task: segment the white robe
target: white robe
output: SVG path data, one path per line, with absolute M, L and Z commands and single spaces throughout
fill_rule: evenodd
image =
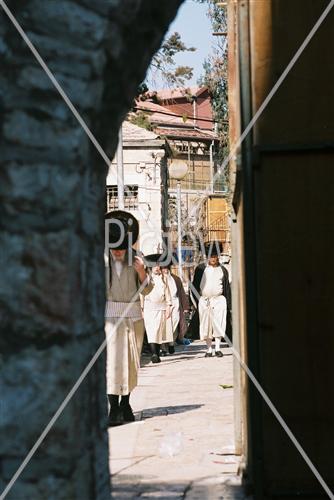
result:
M 159 344 L 168 343 L 172 343 L 176 337 L 176 331 L 179 320 L 179 299 L 177 295 L 177 289 L 176 284 L 170 273 L 163 275 L 153 275 L 153 280 L 154 286 L 152 291 L 145 296 L 144 307 L 144 318 L 146 331 L 149 343 L 155 343 Z M 172 308 L 171 316 L 166 319 L 166 309 L 169 304 Z
M 177 334 L 177 327 L 179 323 L 180 315 L 180 307 L 179 298 L 177 294 L 177 287 L 175 281 L 169 271 L 165 276 L 166 281 L 169 293 L 169 295 L 172 305 L 172 312 L 171 317 L 168 323 L 169 333 L 169 338 L 172 339 L 165 342 L 172 342 L 176 340 Z
M 153 274 L 152 279 L 154 286 L 151 292 L 145 296 L 144 303 L 144 320 L 147 337 L 149 343 L 163 344 L 161 343 L 166 340 L 167 336 L 166 323 L 166 316 L 167 302 L 169 302 L 168 290 L 167 289 L 166 284 L 163 280 L 161 275 Z
M 200 325 L 200 340 L 212 339 L 214 337 L 224 337 L 226 330 L 227 302 L 225 296 L 221 295 L 222 290 L 223 270 L 219 267 L 207 266 L 203 274 L 200 286 L 201 292 L 201 296 L 199 300 L 198 306 Z
M 122 267 L 119 277 L 116 271 L 115 263 L 112 262 L 112 283 L 107 292 L 106 317 L 106 322 L 105 327 L 107 342 L 107 394 L 122 395 L 127 395 L 136 387 L 137 383 L 139 364 L 144 335 L 144 324 L 142 316 L 138 291 L 140 287 L 135 269 L 125 263 Z M 150 292 L 153 285 L 148 281 L 141 293 L 144 295 Z M 130 302 L 137 293 L 133 303 Z M 124 313 L 127 308 L 128 311 Z
M 152 279 L 154 286 L 152 291 L 145 296 L 144 305 L 144 320 L 148 343 L 158 344 L 162 344 L 166 342 L 173 342 L 172 322 L 171 318 L 166 318 L 166 310 L 168 305 L 171 304 L 171 300 L 169 290 L 166 283 L 161 274 L 153 274 Z

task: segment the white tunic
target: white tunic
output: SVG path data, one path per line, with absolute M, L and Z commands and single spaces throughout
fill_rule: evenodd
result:
M 177 294 L 177 287 L 175 281 L 169 273 L 164 275 L 153 275 L 153 281 L 154 285 L 153 289 L 149 294 L 145 296 L 144 307 L 144 319 L 146 331 L 149 343 L 155 343 L 159 344 L 168 343 L 172 343 L 175 339 L 175 335 L 179 320 L 179 300 Z M 166 318 L 166 310 L 169 305 L 172 307 L 171 317 Z
M 179 322 L 180 314 L 180 309 L 179 298 L 177 292 L 177 287 L 175 281 L 171 275 L 169 271 L 165 276 L 165 278 L 167 285 L 172 306 L 172 312 L 168 327 L 171 330 L 169 336 L 173 338 L 168 342 L 173 342 L 177 336 L 177 327 Z
M 139 298 L 137 293 L 139 288 L 137 274 L 134 268 L 126 263 L 119 265 L 121 263 L 111 262 L 112 270 L 112 280 L 111 285 L 107 291 L 106 316 L 107 360 L 107 393 L 117 395 L 127 395 L 136 387 L 139 365 L 140 356 L 144 334 L 144 323 L 142 317 Z M 148 282 L 141 292 L 143 295 L 152 290 L 152 284 Z
M 222 291 L 222 281 L 224 276 L 222 268 L 219 266 L 215 267 L 208 265 L 205 269 L 200 283 L 201 295 L 204 297 L 215 297 L 221 295 Z
M 150 343 L 155 343 L 160 344 L 167 339 L 166 320 L 167 296 L 169 303 L 168 291 L 165 283 L 160 275 L 153 274 L 152 279 L 154 286 L 151 292 L 145 296 L 144 305 L 144 320 L 148 341 Z
M 223 271 L 220 266 L 216 267 L 210 266 L 208 265 L 204 271 L 200 285 L 201 295 L 198 305 L 200 324 L 200 336 L 201 340 L 214 337 L 222 337 L 225 335 L 226 327 L 227 304 L 226 299 L 222 294 L 222 281 L 224 276 Z

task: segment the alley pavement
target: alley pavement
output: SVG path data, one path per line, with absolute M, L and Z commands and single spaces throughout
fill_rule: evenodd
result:
M 196 500 L 214 499 L 239 500 L 249 498 L 243 493 L 238 472 L 240 457 L 234 455 L 233 391 L 233 358 L 231 349 L 223 348 L 224 358 L 204 358 L 205 346 L 203 342 L 197 341 L 188 346 L 177 346 L 175 355 L 162 358 L 161 364 L 151 364 L 149 355 L 143 357 L 138 387 L 134 391 L 131 397 L 131 403 L 136 415 L 136 422 L 109 429 L 110 455 L 110 464 L 113 499 L 177 499 Z

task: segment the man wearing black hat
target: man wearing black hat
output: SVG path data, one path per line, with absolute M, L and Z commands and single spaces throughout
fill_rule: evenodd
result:
M 198 265 L 195 271 L 192 285 L 194 289 L 192 295 L 197 306 L 199 314 L 200 326 L 200 340 L 206 340 L 207 346 L 207 351 L 205 357 L 213 357 L 212 340 L 215 339 L 215 354 L 218 358 L 223 356 L 220 347 L 221 337 L 225 336 L 226 328 L 227 314 L 231 307 L 231 294 L 228 273 L 227 269 L 219 263 L 219 256 L 222 252 L 222 244 L 216 240 L 205 244 L 205 251 L 207 262 Z
M 151 268 L 151 274 L 154 287 L 152 291 L 145 296 L 144 305 L 144 320 L 146 332 L 152 355 L 151 359 L 152 363 L 158 363 L 161 361 L 160 356 L 160 347 L 163 342 L 169 342 L 173 340 L 173 334 L 171 321 L 172 303 L 170 292 L 166 282 L 161 272 L 160 261 L 163 260 L 163 255 L 159 253 L 145 256 L 144 261 L 148 268 Z
M 170 269 L 172 256 L 168 254 L 152 254 L 144 257 L 146 265 L 152 269 L 152 277 L 154 284 L 154 288 L 149 294 L 145 295 L 144 308 L 144 318 L 146 331 L 152 354 L 152 363 L 160 363 L 160 347 L 167 344 L 169 353 L 173 355 L 175 351 L 174 344 L 178 327 L 182 337 L 186 329 L 186 324 L 184 318 L 184 311 L 189 309 L 188 301 L 180 278 L 171 273 Z M 166 349 L 162 351 L 166 353 Z
M 163 278 L 166 283 L 169 290 L 169 295 L 171 299 L 172 308 L 171 319 L 171 338 L 165 342 L 163 342 L 162 354 L 164 351 L 167 355 L 166 344 L 168 344 L 168 352 L 173 355 L 175 351 L 174 343 L 177 337 L 183 338 L 187 327 L 184 316 L 184 313 L 189 309 L 189 305 L 182 281 L 179 277 L 171 272 L 171 257 L 169 263 L 161 263 L 161 269 Z
M 139 223 L 132 214 L 119 210 L 106 214 L 106 231 L 109 241 L 106 245 L 108 249 L 107 256 L 107 273 L 106 280 L 107 284 L 106 323 L 107 349 L 107 392 L 110 405 L 109 418 L 109 425 L 114 426 L 135 420 L 129 401 L 130 394 L 136 386 L 141 352 L 144 334 L 144 325 L 140 302 L 140 293 L 144 295 L 152 290 L 153 286 L 148 277 L 142 260 L 131 246 L 137 241 L 139 230 Z

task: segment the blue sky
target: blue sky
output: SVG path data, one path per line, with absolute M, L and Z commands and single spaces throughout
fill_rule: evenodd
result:
M 191 46 L 197 49 L 195 52 L 186 52 L 175 57 L 176 65 L 190 66 L 194 68 L 194 77 L 186 84 L 192 86 L 197 85 L 197 81 L 203 71 L 202 67 L 204 60 L 210 53 L 213 42 L 212 30 L 209 18 L 207 16 L 207 3 L 202 4 L 198 3 L 193 0 L 186 0 L 181 6 L 175 19 L 170 26 L 167 36 L 175 32 L 179 32 L 183 41 L 187 46 Z M 164 87 L 163 82 L 156 76 L 156 86 L 160 88 Z

